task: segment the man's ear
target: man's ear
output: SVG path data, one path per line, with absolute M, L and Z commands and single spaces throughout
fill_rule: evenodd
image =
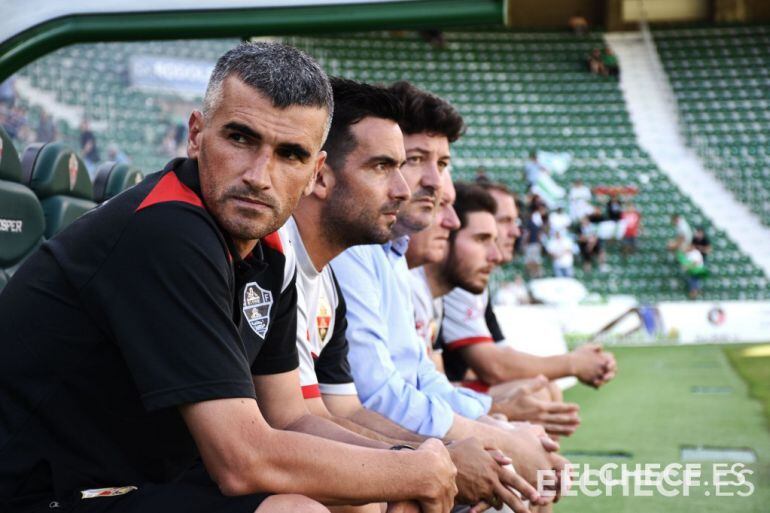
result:
M 191 113 L 188 123 L 188 131 L 187 152 L 189 159 L 197 159 L 200 151 L 201 138 L 201 134 L 204 127 L 204 120 L 201 111 L 196 110 Z
M 325 164 L 324 163 L 318 171 L 312 188 L 310 194 L 323 201 L 327 199 L 331 194 L 331 192 L 335 184 L 335 175 L 329 165 Z
M 317 159 L 314 165 L 313 173 L 305 187 L 304 187 L 302 195 L 306 196 L 310 195 L 313 191 L 322 169 L 324 167 L 327 155 L 325 151 L 321 150 L 318 155 Z

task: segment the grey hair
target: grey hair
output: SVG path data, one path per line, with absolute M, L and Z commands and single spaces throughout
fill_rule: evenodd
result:
M 221 101 L 223 85 L 226 78 L 233 75 L 270 99 L 274 107 L 282 109 L 291 106 L 317 107 L 326 109 L 328 113 L 323 139 L 328 135 L 334 108 L 332 89 L 326 74 L 316 61 L 298 49 L 280 43 L 270 42 L 244 42 L 222 55 L 217 62 L 211 75 L 203 101 L 202 113 L 205 119 L 209 119 Z

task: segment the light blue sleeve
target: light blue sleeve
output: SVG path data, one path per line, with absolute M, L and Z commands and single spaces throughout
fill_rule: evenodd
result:
M 428 395 L 406 381 L 396 369 L 387 343 L 389 331 L 387 319 L 381 317 L 381 303 L 380 270 L 373 257 L 373 251 L 382 251 L 381 246 L 358 246 L 347 250 L 331 263 L 346 301 L 348 326 L 346 333 L 349 345 L 349 361 L 359 396 L 364 406 L 387 417 L 405 428 L 425 436 L 444 437 L 453 424 L 454 412 L 450 405 L 440 397 Z
M 419 388 L 427 395 L 440 397 L 448 403 L 456 413 L 471 419 L 475 419 L 489 412 L 492 402 L 491 396 L 479 393 L 469 389 L 452 385 L 444 374 L 437 370 L 434 363 L 427 355 L 427 351 L 423 350 L 420 354 L 420 360 L 418 370 Z

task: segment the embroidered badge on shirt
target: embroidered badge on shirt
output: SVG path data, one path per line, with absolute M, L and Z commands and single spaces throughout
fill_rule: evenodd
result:
M 316 323 L 318 331 L 320 344 L 323 345 L 325 341 L 331 322 L 331 306 L 325 294 L 321 292 L 319 299 L 316 319 Z
M 81 495 L 82 499 L 89 499 L 103 497 L 110 497 L 123 495 L 138 489 L 136 486 L 126 486 L 120 487 L 105 488 L 82 490 Z
M 269 316 L 273 301 L 273 297 L 271 292 L 262 288 L 255 282 L 251 282 L 245 285 L 243 303 L 243 313 L 252 330 L 260 337 L 264 339 L 268 329 L 270 320 Z

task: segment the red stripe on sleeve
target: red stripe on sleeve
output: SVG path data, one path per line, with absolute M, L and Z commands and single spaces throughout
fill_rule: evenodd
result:
M 470 337 L 456 340 L 446 345 L 449 350 L 455 350 L 464 347 L 481 343 L 494 343 L 494 339 L 488 336 L 477 336 L 475 337 Z
M 136 209 L 137 212 L 145 208 L 158 203 L 177 201 L 191 204 L 203 208 L 203 203 L 199 196 L 186 185 L 180 181 L 175 173 L 171 171 L 161 178 L 155 186 Z
M 304 399 L 308 399 L 321 397 L 320 386 L 317 384 L 312 385 L 302 386 L 302 393 Z

